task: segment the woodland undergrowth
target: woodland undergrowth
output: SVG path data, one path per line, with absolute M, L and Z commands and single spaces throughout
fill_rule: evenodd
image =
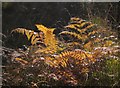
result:
M 98 24 L 94 20 L 90 22 L 77 17 L 72 17 L 69 22 L 68 25 L 63 26 L 61 29 L 53 28 L 48 28 L 41 24 L 37 24 L 35 25 L 39 31 L 35 32 L 35 31 L 31 29 L 21 28 L 17 28 L 12 30 L 10 35 L 10 39 L 13 39 L 14 43 L 17 43 L 19 40 L 19 44 L 27 41 L 26 45 L 22 45 L 21 48 L 17 47 L 14 49 L 3 47 L 2 50 L 3 56 L 2 54 L 3 60 L 3 86 L 27 86 L 31 87 L 48 86 L 112 86 L 110 87 L 120 86 L 119 84 L 120 80 L 120 54 L 119 56 L 120 50 L 118 36 L 117 32 L 112 31 L 112 28 L 109 26 L 105 26 L 105 27 Z M 59 33 L 54 33 L 59 29 Z

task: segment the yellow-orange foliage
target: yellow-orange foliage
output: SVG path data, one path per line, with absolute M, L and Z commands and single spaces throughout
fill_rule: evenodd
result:
M 12 30 L 11 34 L 12 33 L 20 33 L 24 35 L 26 35 L 26 36 L 28 40 L 29 41 L 30 41 L 32 45 L 36 44 L 38 42 L 36 41 L 41 41 L 42 40 L 39 34 L 38 33 L 33 31 L 34 30 L 30 30 L 23 28 L 19 28 Z
M 79 49 L 72 51 L 67 51 L 63 52 L 60 54 L 56 56 L 54 57 L 56 58 L 46 57 L 46 61 L 48 65 L 49 64 L 51 66 L 56 67 L 60 65 L 64 67 L 66 67 L 68 63 L 68 61 L 70 58 L 76 61 L 76 64 L 83 64 L 94 63 L 96 61 L 93 54 L 88 52 L 83 51 Z
M 44 48 L 46 49 L 36 51 L 36 53 L 41 52 L 50 53 L 58 51 L 57 50 L 57 41 L 54 34 L 53 35 L 54 28 L 48 28 L 42 25 L 38 25 L 37 23 L 36 27 L 37 25 L 38 30 L 42 31 L 44 34 L 44 42 L 47 47 L 48 48 Z
M 58 34 L 61 34 L 59 35 L 63 34 L 70 35 L 80 40 L 82 40 L 82 36 L 73 32 L 65 31 L 62 32 Z
M 22 59 L 23 58 L 15 58 L 15 60 L 22 64 L 23 65 L 25 65 L 29 63 L 27 61 Z

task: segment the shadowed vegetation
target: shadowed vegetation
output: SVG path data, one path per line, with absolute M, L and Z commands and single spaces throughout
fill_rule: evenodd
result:
M 6 33 L 3 30 L 3 33 L 8 34 L 5 40 L 3 40 L 2 56 L 3 58 L 3 86 L 26 86 L 30 87 L 51 86 L 106 86 L 115 87 L 119 86 L 120 79 L 119 81 L 120 75 L 120 47 L 119 36 L 118 38 L 117 28 L 112 26 L 112 22 L 108 22 L 107 20 L 110 20 L 108 16 L 109 12 L 105 13 L 107 14 L 105 18 L 101 16 L 104 12 L 100 14 L 98 12 L 94 12 L 94 7 L 96 4 L 100 5 L 102 4 L 94 3 L 44 3 L 41 7 L 47 5 L 53 9 L 53 6 L 59 5 L 54 12 L 49 8 L 40 9 L 45 13 L 41 15 L 39 19 L 37 18 L 34 19 L 36 22 L 31 21 L 31 25 L 27 26 L 28 24 L 13 26 L 9 28 L 10 33 Z M 59 12 L 60 19 L 64 19 L 65 23 L 57 19 L 57 20 L 61 22 L 55 25 L 54 19 L 51 15 L 57 13 L 58 8 L 62 8 L 59 10 L 67 13 L 67 15 Z M 4 13 L 9 13 L 6 8 L 16 8 L 13 6 L 19 3 L 6 3 L 8 4 L 3 3 L 4 14 L 8 16 L 8 15 Z M 24 3 L 18 6 L 18 7 L 23 5 L 24 8 L 28 9 L 27 6 L 31 9 L 37 9 L 39 7 L 35 2 L 32 8 L 30 3 Z M 107 3 L 108 9 L 105 6 L 105 11 L 109 11 L 110 8 L 115 8 L 113 3 Z M 81 12 L 71 11 L 78 7 Z M 50 15 L 45 15 L 46 11 L 51 11 Z M 64 14 L 63 18 L 62 18 L 60 14 Z M 3 24 L 3 27 L 6 29 L 5 24 Z M 103 10 L 98 7 L 99 11 Z M 37 5 L 36 8 L 34 8 L 34 5 Z M 35 15 L 34 12 L 30 14 Z M 49 17 L 51 16 L 51 23 Z M 23 9 L 20 10 L 24 12 Z M 73 5 L 73 9 L 71 9 L 72 7 Z M 89 8 L 85 6 L 91 7 Z M 98 15 L 94 15 L 94 13 Z M 80 15 L 85 14 L 87 15 Z M 54 17 L 57 18 L 57 16 Z M 116 23 L 117 26 L 117 20 Z M 28 11 L 30 10 L 25 10 Z M 34 10 L 37 11 L 39 10 Z

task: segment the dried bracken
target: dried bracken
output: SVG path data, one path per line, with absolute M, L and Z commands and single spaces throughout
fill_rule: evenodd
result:
M 44 42 L 47 47 L 45 48 L 47 49 L 41 50 L 36 51 L 36 53 L 41 52 L 49 53 L 53 53 L 57 51 L 57 41 L 54 34 L 53 35 L 54 28 L 46 28 L 45 26 L 41 25 L 36 25 L 39 31 L 40 29 L 44 34 Z
M 42 41 L 43 36 L 42 35 L 38 33 L 33 31 L 34 30 L 28 30 L 24 28 L 19 28 L 12 30 L 11 34 L 12 33 L 19 33 L 27 36 L 28 42 L 30 39 L 31 44 L 33 45 L 37 43 L 38 41 Z
M 117 37 L 115 32 L 113 32 L 107 28 L 102 27 L 85 20 L 76 17 L 72 17 L 69 22 L 68 25 L 64 26 L 64 31 L 61 31 L 58 36 L 54 34 L 54 30 L 60 30 L 58 29 L 52 28 L 48 28 L 42 25 L 38 24 L 35 26 L 37 27 L 39 32 L 36 32 L 22 28 L 18 28 L 12 31 L 12 33 L 20 33 L 27 36 L 27 39 L 31 41 L 31 46 L 28 47 L 26 51 L 17 49 L 16 51 L 19 55 L 15 56 L 15 52 L 11 53 L 7 51 L 4 50 L 3 52 L 8 54 L 9 57 L 11 57 L 8 61 L 9 65 L 6 65 L 5 69 L 4 70 L 4 81 L 3 79 L 4 84 L 9 84 L 12 78 L 14 80 L 12 80 L 14 84 L 13 85 L 19 84 L 24 84 L 25 86 L 36 87 L 43 85 L 72 85 L 74 86 L 81 85 L 83 86 L 87 82 L 89 77 L 88 76 L 94 72 L 99 71 L 97 72 L 101 71 L 102 65 L 100 68 L 100 63 L 109 59 L 118 58 L 118 54 L 120 51 L 120 47 L 118 41 L 117 42 Z M 71 37 L 65 41 L 64 40 L 64 36 L 66 36 Z M 59 36 L 63 38 L 63 40 L 59 40 Z M 12 71 L 10 70 L 14 70 L 14 73 L 10 72 Z M 39 40 L 40 44 L 38 46 L 38 42 Z M 15 72 L 18 75 L 14 75 Z M 7 79 L 6 76 L 10 76 Z M 70 39 L 71 41 L 68 40 Z M 25 80 L 25 85 L 24 83 Z

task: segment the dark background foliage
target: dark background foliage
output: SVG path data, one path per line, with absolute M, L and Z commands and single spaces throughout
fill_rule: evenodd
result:
M 44 25 L 47 27 L 53 27 L 58 28 L 62 26 L 67 24 L 70 18 L 74 16 L 82 18 L 82 19 L 89 20 L 91 16 L 94 17 L 98 17 L 109 20 L 108 21 L 108 23 L 112 24 L 112 26 L 113 30 L 117 30 L 119 34 L 120 33 L 119 29 L 120 17 L 119 15 L 120 3 L 104 2 L 105 3 L 72 3 L 74 2 L 68 3 L 66 2 L 62 3 L 58 2 L 54 3 L 38 3 L 28 2 L 30 3 L 16 2 L 13 3 L 9 2 L 5 2 L 7 3 L 2 3 L 2 32 L 7 36 L 9 36 L 11 31 L 12 30 L 19 27 L 36 30 L 37 32 L 37 27 L 36 29 L 35 24 L 39 23 Z M 23 69 L 21 70 L 20 75 L 22 75 L 23 79 L 22 80 L 24 81 L 20 82 L 20 84 L 21 86 L 21 83 L 26 85 L 30 85 L 24 82 L 28 82 L 29 84 L 28 79 L 29 77 L 33 78 L 33 79 L 30 79 L 30 83 L 32 81 L 39 81 L 39 80 L 36 75 L 35 77 L 34 77 L 38 72 L 33 71 L 33 67 L 31 71 L 31 67 L 29 70 L 29 64 L 27 69 L 27 66 L 24 71 Z M 100 84 L 96 84 L 103 82 L 104 85 L 109 85 L 111 81 L 111 78 L 109 82 L 109 76 L 101 77 L 102 76 L 100 72 L 97 73 L 99 75 L 101 79 L 99 82 L 91 78 L 89 78 L 90 80 L 90 82 L 88 82 L 88 86 L 89 84 L 102 85 Z M 10 61 L 9 63 L 10 63 L 10 71 L 9 73 L 14 75 L 14 72 L 11 68 L 14 69 L 16 68 L 17 69 L 19 70 L 19 65 L 13 64 L 12 65 Z M 15 84 L 19 83 L 20 80 L 17 79 L 20 79 L 16 77 L 16 79 L 10 78 L 10 80 L 8 79 L 8 83 L 5 83 L 10 85 L 14 82 Z M 39 72 L 47 69 L 46 68 L 46 67 L 42 69 L 43 64 L 40 63 L 41 66 L 35 65 L 39 67 L 37 69 L 35 66 L 34 70 L 39 71 Z M 15 45 L 17 45 L 20 43 L 9 40 L 11 38 L 6 38 L 10 41 L 6 42 L 6 47 L 14 42 Z M 4 64 L 8 63 L 7 60 L 10 60 L 6 53 L 5 54 L 3 61 Z M 33 73 L 35 75 L 26 77 L 29 73 L 29 72 L 33 72 Z M 5 79 L 7 77 L 12 77 L 12 76 L 8 74 L 7 76 L 5 75 L 4 74 Z M 25 40 L 24 38 L 24 41 L 18 37 L 17 38 L 18 40 L 22 40 L 23 43 Z M 105 66 L 103 63 L 100 67 Z M 12 50 L 9 52 L 13 52 Z M 5 39 L 3 38 L 2 38 L 3 40 Z M 14 48 L 16 47 L 14 46 L 13 46 Z M 118 76 L 117 80 L 119 78 Z M 48 71 L 51 69 L 47 70 Z M 91 77 L 92 73 L 90 76 Z M 105 81 L 100 81 L 103 80 Z M 23 45 L 22 43 L 21 45 Z M 15 54 L 17 54 L 16 52 Z M 9 66 L 9 64 L 7 65 Z M 8 69 L 7 71 L 9 71 Z M 13 81 L 11 81 L 12 79 Z M 14 67 L 15 65 L 15 68 Z M 22 72 L 24 73 L 21 73 Z M 94 82 L 96 83 L 93 83 Z M 61 86 L 61 83 L 60 84 Z M 10 84 L 9 83 L 10 82 Z
M 47 3 L 41 2 L 21 2 L 9 2 L 11 3 L 5 2 L 7 3 L 2 3 L 3 8 L 2 9 L 2 30 L 4 34 L 9 35 L 10 31 L 15 28 L 22 27 L 30 29 L 37 30 L 35 26 L 36 23 L 40 23 L 48 27 L 56 27 L 59 25 L 58 22 L 60 22 L 60 24 L 64 25 L 67 23 L 71 16 L 76 16 L 80 17 L 84 19 L 88 19 L 89 18 L 88 15 L 89 14 L 91 13 L 93 16 L 99 16 L 103 18 L 107 17 L 114 25 L 112 25 L 116 27 L 119 23 L 120 16 L 119 15 L 119 5 L 120 7 L 119 3 L 111 2 L 113 3 L 108 2 L 100 3 L 88 3 L 68 2 L 70 3 L 66 2 L 46 2 Z
M 31 29 L 35 31 L 37 31 L 37 29 L 34 25 L 38 23 L 44 25 L 47 27 L 54 27 L 58 29 L 67 24 L 70 18 L 76 16 L 74 17 L 79 17 L 83 19 L 88 20 L 98 17 L 105 19 L 108 21 L 108 24 L 112 24 L 113 30 L 117 30 L 119 34 L 120 33 L 120 29 L 119 25 L 120 21 L 119 20 L 120 18 L 119 13 L 120 3 L 114 2 L 106 2 L 102 3 L 94 2 L 57 2 L 6 2 L 2 3 L 2 33 L 6 35 L 8 39 L 4 39 L 4 36 L 2 39 L 4 42 L 3 46 L 14 48 L 16 47 L 16 48 L 21 46 L 25 44 L 26 46 L 25 39 L 23 40 L 25 41 L 21 41 L 20 37 L 17 37 L 17 41 L 16 42 L 15 37 L 11 38 L 10 35 L 11 30 L 15 29 L 16 28 L 22 28 Z M 56 34 L 60 31 L 58 30 L 54 32 Z

